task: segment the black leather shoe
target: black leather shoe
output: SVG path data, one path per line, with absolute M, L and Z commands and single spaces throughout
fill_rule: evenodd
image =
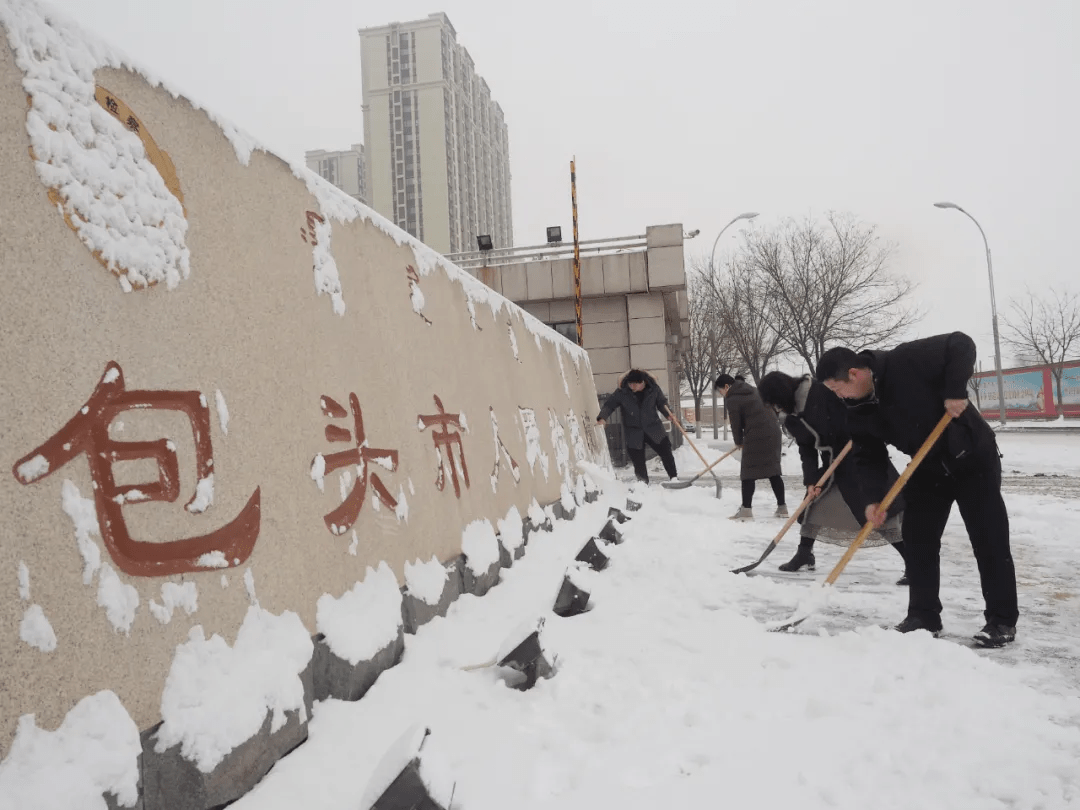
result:
M 934 626 L 915 616 L 908 616 L 893 628 L 900 633 L 907 633 L 919 630 L 925 630 L 931 633 L 932 636 L 936 638 L 940 635 L 942 629 L 940 625 Z
M 796 572 L 805 566 L 808 571 L 815 571 L 816 561 L 813 553 L 799 548 L 793 558 L 786 563 L 779 565 L 778 570 L 786 572 Z
M 998 648 L 1014 641 L 1016 632 L 1015 626 L 1011 626 L 987 623 L 984 628 L 973 636 L 974 641 L 982 647 L 993 648 Z
M 896 583 L 897 586 L 908 586 L 909 584 L 908 574 L 907 574 L 906 569 L 902 576 Z

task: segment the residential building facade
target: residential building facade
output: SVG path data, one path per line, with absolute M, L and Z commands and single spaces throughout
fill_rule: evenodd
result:
M 445 13 L 434 13 L 425 19 L 360 30 L 364 125 L 369 204 L 400 227 L 443 254 L 475 249 L 477 235 L 490 235 L 495 248 L 513 246 L 508 130 L 501 107 L 493 100 L 487 83 L 478 75 L 468 51 L 457 43 L 457 34 Z
M 305 152 L 305 159 L 307 167 L 349 195 L 367 204 L 369 200 L 367 188 L 364 145 L 355 143 L 349 150 L 337 151 L 316 150 Z

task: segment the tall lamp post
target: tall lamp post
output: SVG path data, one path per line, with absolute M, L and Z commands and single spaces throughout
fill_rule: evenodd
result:
M 978 221 L 968 212 L 957 204 L 950 202 L 938 202 L 933 205 L 941 209 L 954 209 L 964 214 L 975 223 L 981 234 L 984 242 L 989 279 L 989 284 L 995 354 L 995 365 L 999 403 L 999 417 L 1002 424 L 1006 423 L 1006 407 L 1004 395 L 999 336 L 998 322 L 992 266 L 991 253 L 986 235 Z
M 714 242 L 710 256 L 709 268 L 710 273 L 714 272 L 715 264 L 714 266 L 715 254 L 720 238 L 727 229 L 736 222 L 742 220 L 750 220 L 758 216 L 758 212 L 744 212 L 734 218 L 724 226 L 718 234 Z M 710 386 L 711 393 L 713 428 L 713 439 L 718 439 L 718 428 L 716 418 L 716 398 L 715 379 L 717 370 L 715 366 L 715 357 L 711 380 L 715 384 Z M 726 438 L 726 421 L 725 423 L 725 440 Z

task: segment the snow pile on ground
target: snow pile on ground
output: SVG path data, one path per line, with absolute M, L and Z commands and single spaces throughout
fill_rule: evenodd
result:
M 377 569 L 368 568 L 364 580 L 338 598 L 325 594 L 318 600 L 316 621 L 318 632 L 324 634 L 331 651 L 340 658 L 354 665 L 363 660 L 369 660 L 396 639 L 402 622 L 401 607 L 402 598 L 395 575 L 385 562 L 381 562 Z
M 20 718 L 15 738 L 8 755 L 0 765 L 0 810 L 107 810 L 103 793 L 112 793 L 123 807 L 133 807 L 137 801 L 138 759 L 141 749 L 138 729 L 114 693 L 103 691 L 83 699 L 69 712 L 57 730 L 51 731 L 39 729 L 31 713 Z
M 1080 804 L 1080 599 L 1074 585 L 1080 554 L 1069 527 L 1080 519 L 1080 499 L 1006 490 L 1013 521 L 1022 613 L 1017 643 L 999 651 L 969 647 L 982 607 L 975 565 L 958 514 L 950 519 L 943 548 L 942 593 L 946 638 L 884 630 L 904 616 L 906 592 L 894 585 L 903 563 L 890 549 L 858 551 L 830 596 L 795 633 L 769 633 L 764 623 L 787 617 L 813 590 L 843 549 L 822 546 L 818 574 L 780 574 L 775 567 L 795 549 L 796 537 L 788 537 L 755 576 L 731 575 L 730 569 L 756 559 L 784 521 L 770 518 L 739 525 L 726 519 L 738 504 L 733 492 L 717 501 L 711 490 L 629 486 L 608 480 L 599 502 L 580 507 L 578 520 L 558 523 L 482 599 L 466 594 L 441 618 L 408 637 L 403 663 L 383 674 L 365 698 L 355 703 L 328 701 L 316 706 L 308 742 L 280 763 L 236 810 L 355 809 L 386 752 L 407 726 L 429 727 L 456 782 L 455 805 L 472 810 L 684 806 L 836 808 L 1056 808 Z M 549 613 L 559 584 L 585 538 L 602 526 L 609 506 L 624 506 L 627 493 L 644 505 L 621 529 L 626 542 L 605 548 L 612 565 L 589 578 L 592 610 L 567 620 Z M 492 657 L 513 630 L 545 615 L 544 645 L 559 662 L 557 675 L 522 693 L 506 687 L 510 675 L 497 667 L 470 668 Z
M 217 633 L 207 639 L 200 624 L 191 629 L 188 641 L 177 647 L 161 700 L 162 725 L 157 732 L 155 750 L 161 753 L 180 743 L 182 755 L 205 773 L 211 772 L 231 750 L 258 733 L 269 711 L 272 715 L 271 732 L 279 730 L 286 722 L 286 711 L 297 711 L 302 719 L 306 718 L 303 685 L 298 675 L 307 667 L 313 651 L 310 635 L 296 614 L 288 611 L 279 616 L 251 605 L 232 648 Z

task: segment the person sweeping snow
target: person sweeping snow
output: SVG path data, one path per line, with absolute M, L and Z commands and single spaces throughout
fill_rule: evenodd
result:
M 902 527 L 909 580 L 908 614 L 896 627 L 901 633 L 924 629 L 936 635 L 941 632 L 940 569 L 941 538 L 954 502 L 959 507 L 977 563 L 984 602 L 985 626 L 972 637 L 979 645 L 998 648 L 1015 640 L 1018 606 L 1015 566 L 1011 553 L 1008 513 L 1001 493 L 1002 470 L 995 434 L 976 408 L 969 407 L 967 384 L 974 371 L 976 352 L 974 340 L 960 331 L 902 343 L 892 350 L 855 351 L 842 347 L 831 348 L 820 357 L 814 376 L 848 403 L 848 426 L 860 452 L 855 456 L 858 464 L 890 445 L 911 456 L 946 412 L 953 418 L 942 439 L 912 477 L 904 492 L 907 503 Z M 865 516 L 877 525 L 883 517 L 872 499 L 864 496 Z
M 774 413 L 765 407 L 755 388 L 740 378 L 721 373 L 715 381 L 715 387 L 724 399 L 735 445 L 741 448 L 741 464 L 742 506 L 730 519 L 744 521 L 753 519 L 752 504 L 757 479 L 769 479 L 776 499 L 776 517 L 787 517 L 784 483 L 781 474 L 782 437 L 778 421 Z
M 670 441 L 667 436 L 659 414 L 667 415 L 668 403 L 663 391 L 651 375 L 638 369 L 632 369 L 620 380 L 620 387 L 606 399 L 596 420 L 599 425 L 605 425 L 607 418 L 617 409 L 621 409 L 627 450 L 633 464 L 636 477 L 647 484 L 649 480 L 645 460 L 645 445 L 652 447 L 660 457 L 669 479 L 676 479 L 677 471 Z
M 817 539 L 846 546 L 853 540 L 862 526 L 863 489 L 872 489 L 872 501 L 880 501 L 885 492 L 899 475 L 885 453 L 865 460 L 860 476 L 852 460 L 845 459 L 822 488 L 816 485 L 850 438 L 847 423 L 847 408 L 838 397 L 809 375 L 794 377 L 775 370 L 762 378 L 759 390 L 763 402 L 781 415 L 783 429 L 796 441 L 802 462 L 803 482 L 814 499 L 801 517 L 800 545 L 791 560 L 779 566 L 780 571 L 815 570 L 814 544 Z M 902 501 L 898 499 L 890 510 L 890 518 L 864 542 L 864 546 L 891 544 L 904 559 L 904 545 L 901 534 Z M 907 585 L 906 571 L 897 584 Z

